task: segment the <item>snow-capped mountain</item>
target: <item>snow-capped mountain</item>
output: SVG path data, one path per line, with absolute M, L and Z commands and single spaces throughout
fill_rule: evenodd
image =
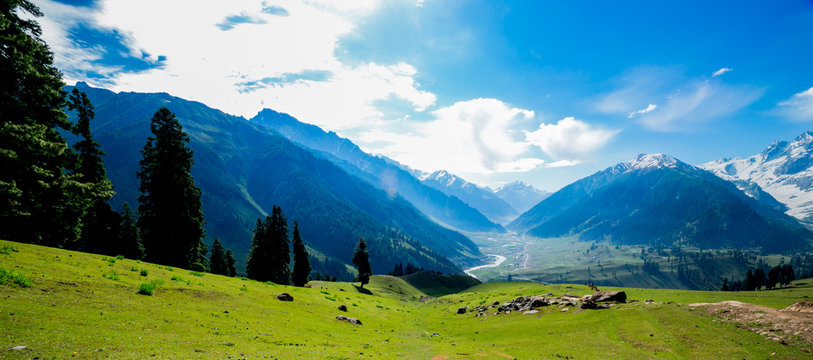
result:
M 786 213 L 808 224 L 813 224 L 813 132 L 805 132 L 792 141 L 788 142 L 784 141 L 775 142 L 761 153 L 747 158 L 721 159 L 704 164 L 699 167 L 712 172 L 722 178 L 733 182 L 751 196 L 755 198 L 759 195 L 758 191 L 747 191 L 756 185 L 786 206 Z
M 515 209 L 508 203 L 496 195 L 490 188 L 478 186 L 444 170 L 440 170 L 432 173 L 422 173 L 419 178 L 423 184 L 438 190 L 450 196 L 456 197 L 479 211 L 492 221 L 497 223 L 504 224 L 509 222 L 518 216 L 520 212 Z
M 707 248 L 761 248 L 767 251 L 782 251 L 809 246 L 813 234 L 802 227 L 795 219 L 748 196 L 731 183 L 707 171 L 662 154 L 638 155 L 631 161 L 618 164 L 568 185 L 539 203 L 507 226 L 511 230 L 541 237 L 577 236 L 583 240 L 610 240 L 616 243 L 668 246 L 678 243 Z
M 517 181 L 503 185 L 495 190 L 494 193 L 503 200 L 520 213 L 524 213 L 544 199 L 552 194 L 549 192 L 537 189 L 531 185 L 520 181 Z

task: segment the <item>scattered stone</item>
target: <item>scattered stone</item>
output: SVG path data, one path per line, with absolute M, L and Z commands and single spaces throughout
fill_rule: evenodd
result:
M 293 301 L 293 297 L 289 294 L 284 292 L 276 296 L 277 299 L 281 301 Z
M 26 349 L 26 346 L 24 345 L 19 345 L 21 346 L 15 346 L 8 349 L 10 350 L 22 350 Z
M 565 307 L 561 309 L 560 312 L 565 312 L 569 311 L 569 308 L 567 307 Z
M 532 315 L 540 312 L 537 310 L 530 310 L 528 311 L 523 312 L 524 315 Z
M 434 332 L 430 335 L 434 337 L 435 336 L 440 336 L 440 334 L 436 332 Z
M 359 319 L 348 317 L 343 315 L 339 315 L 335 318 L 338 320 L 343 321 L 347 321 L 353 324 L 360 325 L 362 325 L 362 323 Z
M 346 305 L 343 304 L 337 307 L 337 309 L 341 311 L 346 312 L 348 311 Z
M 464 306 L 465 307 L 462 307 L 458 308 L 456 313 L 459 314 L 464 314 L 466 313 L 468 308 Z
M 583 309 L 595 309 L 598 307 L 597 306 L 596 302 L 589 298 L 582 302 L 580 308 Z
M 606 302 L 610 301 L 615 302 L 626 302 L 627 297 L 625 291 L 598 291 L 591 296 L 591 299 L 596 302 Z
M 790 312 L 813 313 L 813 301 L 804 300 L 795 303 L 787 308 L 782 310 L 783 311 Z
M 653 303 L 656 302 L 652 299 L 648 299 L 644 302 L 647 303 Z

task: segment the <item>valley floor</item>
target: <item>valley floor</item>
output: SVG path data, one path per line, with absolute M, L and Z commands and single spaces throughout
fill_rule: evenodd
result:
M 441 298 L 430 298 L 398 277 L 376 276 L 362 289 L 355 284 L 310 282 L 311 288 L 297 288 L 200 273 L 135 261 L 9 242 L 0 241 L 0 359 L 58 358 L 165 359 L 200 358 L 291 359 L 589 359 L 600 358 L 627 359 L 810 359 L 813 346 L 803 336 L 784 334 L 774 337 L 763 334 L 751 324 L 727 318 L 709 306 L 688 306 L 694 303 L 715 303 L 729 299 L 779 310 L 813 296 L 813 283 L 800 281 L 790 288 L 772 291 L 732 293 L 678 290 L 624 289 L 631 301 L 602 311 L 554 306 L 539 307 L 539 312 L 528 316 L 518 312 L 477 316 L 472 312 L 456 315 L 458 307 L 473 307 L 511 301 L 519 296 L 546 294 L 579 296 L 593 292 L 581 285 L 543 285 L 531 282 L 487 283 Z M 158 285 L 151 296 L 137 294 L 140 284 L 151 281 Z M 335 319 L 339 314 L 361 320 L 361 326 Z M 293 295 L 291 303 L 274 298 L 283 291 Z M 336 309 L 346 304 L 347 313 Z

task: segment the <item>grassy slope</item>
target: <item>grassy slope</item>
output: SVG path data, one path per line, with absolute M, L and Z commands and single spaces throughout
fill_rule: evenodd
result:
M 154 354 L 156 358 L 304 358 L 327 359 L 387 358 L 428 359 L 442 354 L 452 359 L 550 358 L 558 355 L 578 358 L 756 358 L 789 359 L 810 357 L 795 347 L 781 345 L 727 323 L 718 322 L 698 310 L 690 310 L 681 304 L 733 299 L 780 308 L 813 294 L 811 285 L 778 291 L 755 293 L 729 293 L 668 290 L 626 289 L 632 299 L 677 302 L 663 305 L 626 304 L 610 310 L 561 313 L 557 307 L 541 308 L 540 317 L 517 314 L 481 317 L 454 314 L 456 307 L 505 301 L 520 295 L 569 292 L 578 295 L 589 292 L 584 286 L 553 285 L 548 287 L 532 283 L 489 283 L 424 303 L 413 301 L 423 294 L 402 280 L 390 277 L 375 277 L 367 287 L 373 295 L 362 293 L 353 284 L 312 282 L 313 288 L 292 288 L 206 274 L 201 277 L 184 270 L 127 260 L 112 261 L 101 256 L 1 241 L 0 245 L 17 249 L 0 255 L 0 268 L 18 271 L 33 281 L 32 287 L 23 288 L 7 284 L 0 286 L 0 358 L 147 358 Z M 335 320 L 340 303 L 349 306 L 348 316 L 360 318 L 364 325 L 357 326 Z M 163 280 L 152 297 L 135 294 L 139 285 L 146 280 Z M 294 302 L 279 302 L 273 296 L 284 291 L 293 294 Z M 17 345 L 27 345 L 26 350 L 6 350 Z M 119 280 L 102 277 L 115 271 Z M 141 269 L 148 270 L 148 277 L 140 276 Z M 174 276 L 181 276 L 185 281 L 170 280 Z
M 452 274 L 440 274 L 420 271 L 415 273 L 401 277 L 405 281 L 410 285 L 431 296 L 437 297 L 460 292 L 461 291 L 481 283 L 480 281 L 466 275 Z

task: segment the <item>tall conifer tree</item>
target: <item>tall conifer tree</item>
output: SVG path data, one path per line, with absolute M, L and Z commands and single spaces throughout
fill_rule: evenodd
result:
M 0 238 L 76 249 L 81 229 L 81 218 L 100 190 L 93 184 L 84 183 L 75 172 L 76 156 L 58 130 L 70 130 L 71 126 L 63 109 L 67 102 L 60 73 L 53 65 L 53 55 L 41 38 L 41 27 L 28 16 L 20 17 L 21 12 L 37 18 L 43 15 L 37 6 L 27 0 L 0 1 L 0 79 L 0 137 L 0 227 Z
M 78 153 L 78 162 L 77 171 L 82 182 L 94 184 L 103 192 L 98 192 L 86 214 L 82 219 L 81 242 L 81 248 L 85 251 L 116 255 L 119 250 L 118 237 L 121 218 L 107 202 L 113 195 L 112 183 L 108 180 L 102 157 L 105 153 L 100 149 L 100 144 L 93 139 L 90 127 L 90 122 L 95 116 L 92 105 L 85 93 L 74 88 L 70 94 L 68 108 L 76 112 L 78 120 L 71 131 L 81 139 L 72 146 Z
M 225 275 L 229 276 L 229 272 L 225 253 L 221 243 L 220 243 L 219 239 L 215 238 L 212 247 L 209 260 L 209 272 L 214 274 Z
M 193 152 L 187 145 L 190 139 L 173 113 L 165 107 L 158 110 L 151 120 L 150 128 L 153 135 L 149 137 L 142 151 L 142 158 L 137 175 L 141 182 L 139 189 L 142 193 L 138 198 L 139 225 L 148 261 L 200 271 L 206 271 L 206 246 L 204 242 L 203 216 L 200 197 L 202 192 L 196 186 L 191 173 L 193 162 Z
M 125 202 L 122 207 L 121 221 L 118 245 L 119 245 L 118 254 L 120 254 L 131 259 L 142 260 L 145 256 L 145 251 L 141 239 L 139 230 L 131 208 L 128 203 Z
M 291 273 L 289 268 L 290 258 L 290 243 L 288 236 L 287 221 L 282 211 L 278 206 L 274 205 L 270 216 L 266 216 L 265 220 L 258 219 L 255 228 L 246 269 L 247 277 L 260 281 L 269 281 L 279 284 L 291 284 Z
M 232 277 L 236 276 L 236 267 L 235 265 L 236 261 L 231 250 L 227 249 L 225 253 L 226 263 L 227 264 L 228 276 Z
M 369 279 L 372 274 L 371 266 L 369 262 L 369 255 L 366 244 L 363 238 L 359 238 L 359 241 L 354 251 L 354 255 L 352 261 L 354 265 L 358 271 L 357 279 L 361 284 L 362 289 L 365 284 L 369 283 Z
M 302 241 L 297 222 L 294 222 L 293 239 L 292 246 L 294 262 L 292 280 L 293 285 L 298 286 L 304 286 L 308 281 L 308 277 L 311 271 L 309 256 L 303 241 Z

